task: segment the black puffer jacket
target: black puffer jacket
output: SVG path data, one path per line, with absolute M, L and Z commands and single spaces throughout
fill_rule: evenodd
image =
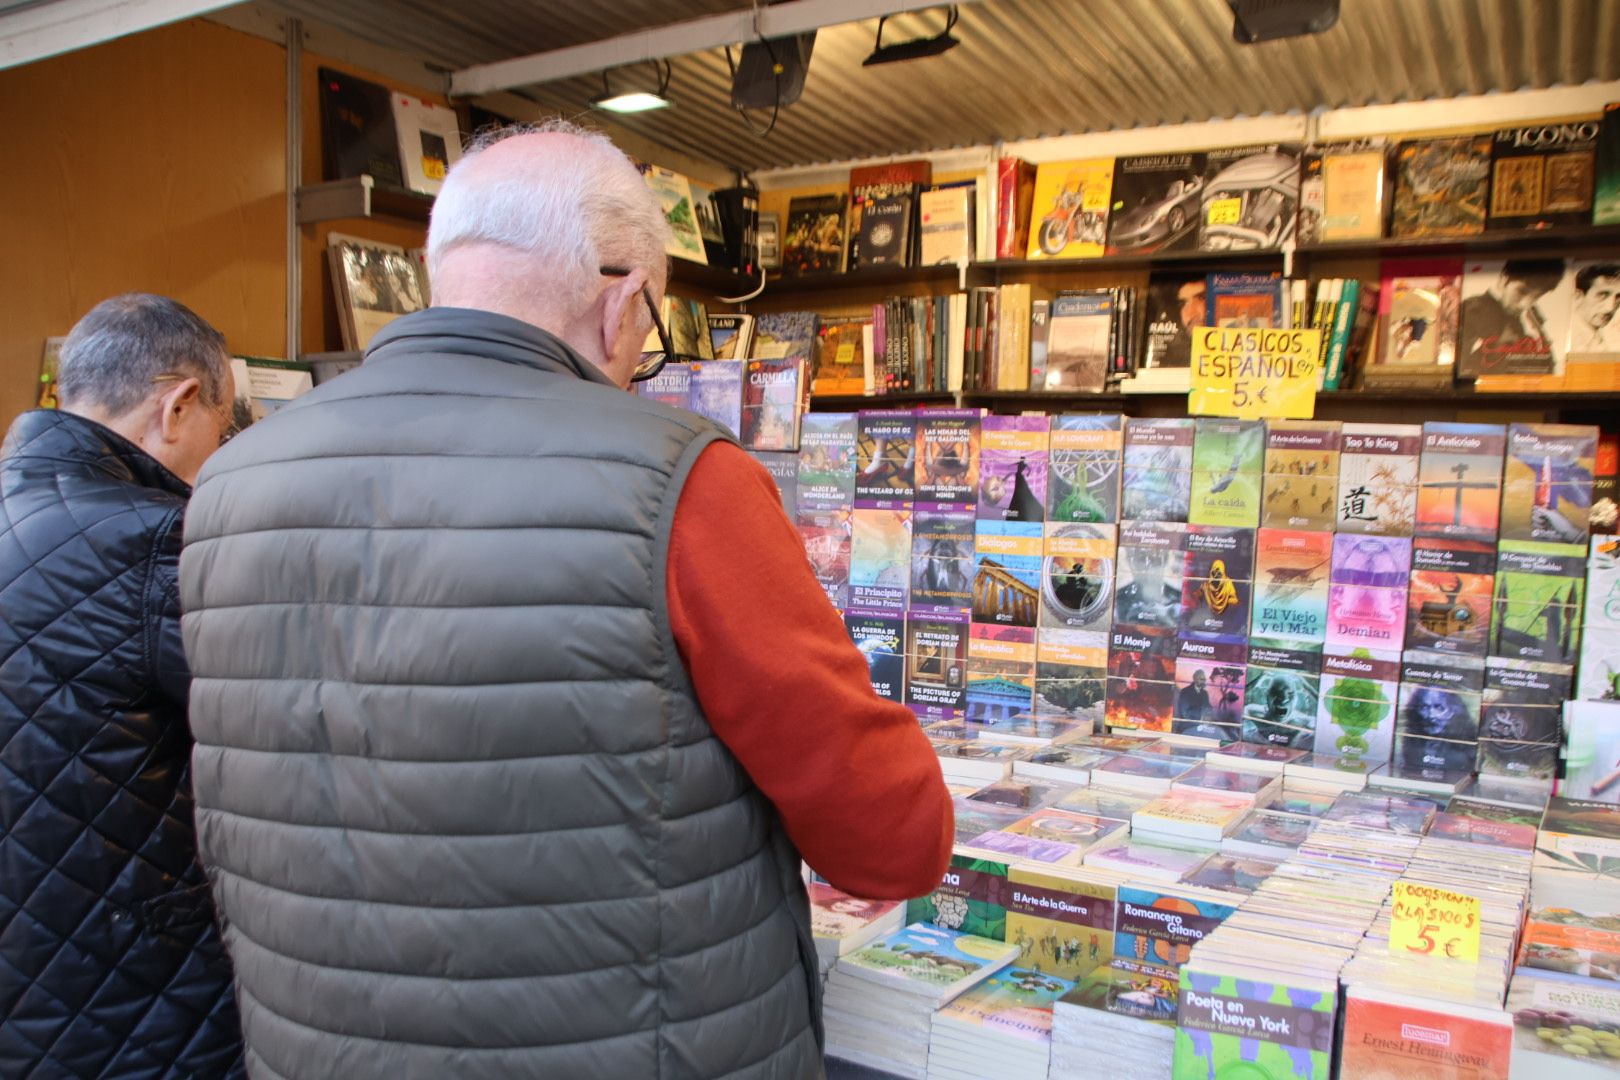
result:
M 228 965 L 220 946 L 205 879 L 195 857 L 186 708 L 189 679 L 180 642 L 176 575 L 187 486 L 136 446 L 101 425 L 71 414 L 42 410 L 20 416 L 0 450 L 0 1077 L 10 1080 L 221 1077 L 239 1072 L 239 1034 Z

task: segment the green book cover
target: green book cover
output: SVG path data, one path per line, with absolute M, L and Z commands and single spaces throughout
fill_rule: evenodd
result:
M 908 901 L 906 923 L 926 922 L 942 928 L 998 941 L 1007 941 L 1007 909 L 1004 898 L 1008 867 L 1003 863 L 954 855 L 938 888 L 928 895 Z
M 1265 450 L 1265 425 L 1258 421 L 1199 419 L 1196 424 L 1192 461 L 1191 494 L 1188 521 L 1195 524 L 1256 528 L 1259 522 Z
M 1181 968 L 1172 1078 L 1181 1080 L 1330 1080 L 1333 1054 L 1337 990 L 1307 988 L 1198 971 L 1195 965 Z
M 1580 544 L 1506 540 L 1499 542 L 1489 656 L 1574 665 L 1579 653 L 1586 547 Z

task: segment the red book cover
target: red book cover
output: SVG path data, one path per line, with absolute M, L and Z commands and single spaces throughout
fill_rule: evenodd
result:
M 995 229 L 996 259 L 1016 259 L 1024 256 L 1028 247 L 1028 238 L 1034 190 L 1035 168 L 1029 163 L 1017 158 L 1003 158 L 998 161 L 997 171 L 996 225 Z

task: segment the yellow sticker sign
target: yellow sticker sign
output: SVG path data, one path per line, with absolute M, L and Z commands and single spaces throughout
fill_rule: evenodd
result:
M 1311 419 L 1314 413 L 1321 363 L 1321 330 L 1224 327 L 1207 327 L 1194 330 L 1188 410 L 1191 416 L 1216 416 L 1252 419 Z
M 1234 197 L 1212 200 L 1206 204 L 1206 223 L 1211 226 L 1236 225 L 1240 223 L 1242 208 L 1242 199 Z
M 1393 887 L 1393 902 L 1389 941 L 1389 953 L 1399 956 L 1431 956 L 1476 963 L 1479 959 L 1481 928 L 1480 899 L 1476 897 L 1432 886 L 1398 880 Z

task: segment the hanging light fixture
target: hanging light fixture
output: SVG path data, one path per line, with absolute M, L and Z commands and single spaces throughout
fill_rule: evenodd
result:
M 957 46 L 961 42 L 950 33 L 959 18 L 957 6 L 953 5 L 948 8 L 945 26 L 934 36 L 913 39 L 888 45 L 883 44 L 883 31 L 888 17 L 880 18 L 873 52 L 863 61 L 863 67 L 908 60 L 938 56 Z
M 602 73 L 604 91 L 600 94 L 590 101 L 593 107 L 621 114 L 636 113 L 665 108 L 672 104 L 667 95 L 672 73 L 672 65 L 665 59 L 660 70 L 659 62 L 655 60 L 652 65 L 661 76 L 657 91 L 636 90 L 613 92 L 608 83 L 608 75 L 606 69 Z

